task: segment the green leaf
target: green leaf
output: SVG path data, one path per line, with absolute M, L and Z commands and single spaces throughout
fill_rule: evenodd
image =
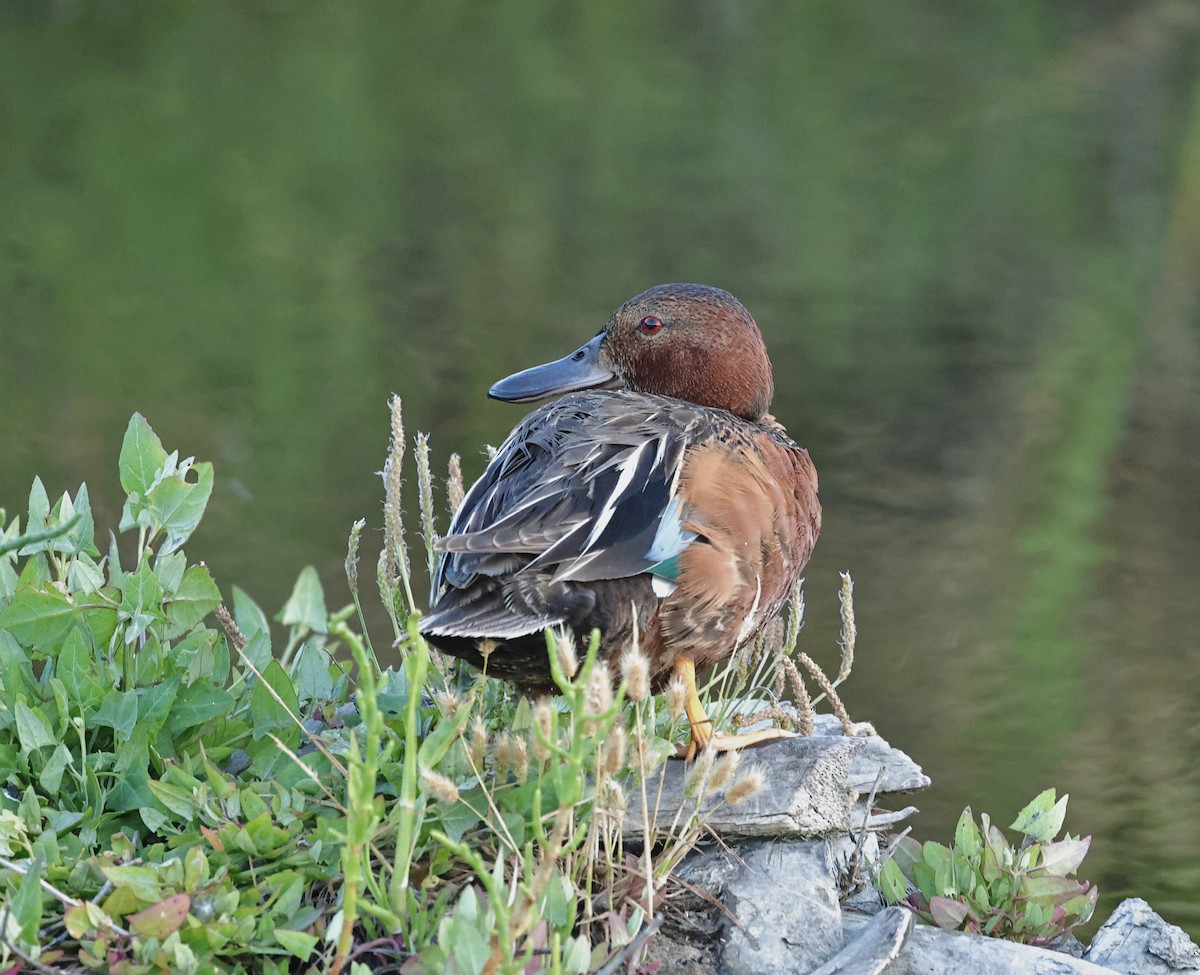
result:
M 137 703 L 138 727 L 150 738 L 155 737 L 166 721 L 178 694 L 181 683 L 179 676 L 171 676 L 155 684 L 137 689 L 138 705 Z
M 63 644 L 55 663 L 55 674 L 62 682 L 74 706 L 88 708 L 98 705 L 103 696 L 104 689 L 101 683 L 102 677 L 89 645 L 80 630 L 76 629 L 70 632 Z
M 330 674 L 332 659 L 331 655 L 313 639 L 308 639 L 301 647 L 292 668 L 292 672 L 300 701 L 327 701 L 333 696 L 334 681 Z
M 39 853 L 29 864 L 24 874 L 17 882 L 16 890 L 7 907 L 16 921 L 22 946 L 28 949 L 37 946 L 39 942 L 38 933 L 42 918 L 42 894 L 41 881 L 45 858 Z
M 181 689 L 168 717 L 165 727 L 172 735 L 177 735 L 183 731 L 229 712 L 233 704 L 233 697 L 224 690 L 206 681 L 199 681 Z
M 144 494 L 149 491 L 167 458 L 167 454 L 159 439 L 141 413 L 134 413 L 127 428 L 119 458 L 120 483 L 127 494 Z
M 148 787 L 149 740 L 144 728 L 138 726 L 121 745 L 114 770 L 117 781 L 107 799 L 107 808 L 116 812 L 132 811 L 153 804 L 153 796 Z
M 1075 872 L 1081 864 L 1090 847 L 1091 836 L 1080 839 L 1066 839 L 1042 846 L 1042 861 L 1041 868 L 1051 875 L 1063 877 Z
M 278 661 L 272 660 L 262 672 L 262 680 L 257 682 L 251 692 L 251 709 L 254 717 L 253 738 L 257 740 L 269 733 L 275 733 L 289 742 L 294 737 L 298 741 L 299 728 L 291 714 L 299 717 L 300 709 L 298 697 L 290 679 Z
M 248 594 L 235 584 L 232 589 L 233 615 L 239 629 L 249 642 L 259 633 L 267 634 L 269 649 L 269 624 L 266 615 Z M 266 659 L 270 659 L 269 652 Z
M 164 619 L 162 603 L 163 591 L 147 559 L 144 559 L 136 572 L 127 574 L 117 617 L 126 623 L 124 642 L 128 645 L 143 638 L 151 625 Z
M 276 928 L 273 932 L 273 936 L 284 949 L 302 961 L 306 962 L 319 941 L 318 937 L 303 932 Z
M 170 638 L 185 633 L 211 613 L 221 601 L 221 596 L 207 569 L 202 566 L 193 566 L 186 571 L 177 589 L 166 603 L 166 614 L 169 625 L 166 636 Z
M 31 709 L 22 699 L 17 699 L 14 706 L 16 728 L 22 751 L 27 752 L 35 751 L 43 747 L 53 747 L 57 741 L 50 724 L 40 710 Z
M 890 904 L 896 904 L 906 899 L 908 892 L 908 882 L 895 860 L 891 858 L 885 861 L 880 869 L 877 884 L 879 890 Z
M 48 760 L 39 776 L 39 782 L 47 796 L 53 798 L 57 796 L 64 773 L 71 760 L 71 754 L 65 745 L 60 742 Z
M 187 482 L 182 473 L 165 478 L 151 490 L 147 498 L 147 513 L 153 523 L 166 530 L 166 540 L 161 551 L 169 554 L 182 546 L 198 526 L 211 495 L 214 479 L 212 463 L 196 463 L 192 469 L 196 475 L 196 482 Z
M 326 633 L 328 616 L 323 590 L 314 566 L 307 566 L 301 571 L 291 595 L 285 604 L 278 618 L 286 626 L 296 625 L 305 626 L 316 633 Z
M 90 723 L 94 726 L 104 726 L 111 727 L 119 738 L 130 735 L 137 723 L 138 711 L 138 694 L 133 690 L 123 692 L 111 689 L 105 696 L 98 711 L 92 718 Z
M 1064 795 L 1060 801 L 1055 802 L 1055 791 L 1052 787 L 1041 793 L 1020 812 L 1011 827 L 1039 842 L 1051 841 L 1062 828 L 1065 817 L 1068 796 Z
M 0 615 L 0 630 L 7 630 L 18 642 L 27 647 L 51 648 L 60 642 L 73 624 L 76 608 L 63 593 L 56 589 L 19 589 L 11 604 Z
M 164 593 L 175 594 L 181 585 L 187 565 L 186 557 L 181 551 L 168 554 L 160 552 L 154 560 L 154 572 Z
M 983 844 L 980 832 L 973 819 L 969 805 L 963 812 L 958 821 L 955 833 L 955 851 L 970 859 L 978 858 L 982 852 Z

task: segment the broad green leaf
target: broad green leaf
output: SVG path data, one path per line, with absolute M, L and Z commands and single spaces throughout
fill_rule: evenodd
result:
M 63 775 L 71 759 L 71 754 L 65 745 L 60 742 L 48 760 L 39 776 L 39 782 L 47 796 L 52 798 L 57 797 Z
M 15 724 L 22 751 L 29 752 L 45 747 L 53 747 L 57 741 L 50 724 L 40 709 L 32 709 L 21 699 L 17 699 L 14 706 Z
M 232 589 L 233 615 L 239 629 L 249 642 L 260 632 L 267 635 L 269 649 L 269 622 L 264 612 L 244 590 L 234 584 Z M 271 659 L 269 653 L 267 659 Z
M 253 736 L 257 740 L 269 733 L 276 733 L 286 741 L 292 738 L 294 733 L 298 742 L 299 728 L 292 716 L 300 717 L 300 705 L 295 689 L 288 675 L 277 661 L 272 660 L 262 671 L 263 680 L 256 682 L 251 692 L 251 707 L 254 719 Z
M 144 637 L 150 626 L 164 619 L 162 603 L 163 591 L 148 561 L 144 559 L 137 571 L 126 575 L 119 611 L 119 619 L 125 622 L 124 642 L 128 645 Z
M 75 629 L 70 632 L 63 644 L 55 663 L 55 674 L 62 681 L 76 712 L 81 707 L 92 707 L 98 705 L 103 696 L 100 672 L 86 639 L 79 630 Z
M 981 834 L 973 819 L 969 805 L 963 812 L 957 824 L 955 834 L 955 851 L 970 859 L 978 858 L 982 851 L 983 845 Z
M 308 639 L 301 647 L 292 668 L 292 672 L 299 698 L 302 702 L 313 701 L 325 701 L 333 697 L 334 681 L 330 674 L 331 654 L 312 639 Z
M 221 596 L 207 569 L 202 566 L 193 566 L 185 572 L 178 587 L 166 602 L 166 614 L 169 626 L 165 635 L 169 638 L 185 633 L 205 618 L 221 601 Z
M 133 865 L 131 866 L 106 863 L 102 860 L 97 863 L 99 871 L 113 886 L 119 888 L 124 887 L 130 889 L 139 901 L 154 903 L 162 897 L 161 881 L 157 872 L 149 867 Z
M 11 700 L 20 692 L 32 695 L 34 686 L 34 680 L 31 662 L 26 652 L 12 635 L 0 628 L 0 685 L 3 686 L 5 697 Z M 4 725 L 3 711 L 0 709 L 0 726 Z
M 186 557 L 181 551 L 168 554 L 160 552 L 154 560 L 154 572 L 164 593 L 175 594 L 181 585 L 187 565 Z
M 136 810 L 152 804 L 153 796 L 148 787 L 149 740 L 144 728 L 137 726 L 117 752 L 117 761 L 115 766 L 116 782 L 107 799 L 107 809 L 118 812 Z
M 1064 821 L 1068 796 L 1064 795 L 1060 801 L 1055 802 L 1055 791 L 1052 787 L 1041 793 L 1020 812 L 1011 827 L 1039 842 L 1052 840 L 1060 830 Z
M 44 858 L 37 854 L 29 864 L 23 876 L 19 877 L 16 884 L 16 891 L 8 903 L 6 913 L 10 911 L 17 924 L 20 941 L 27 950 L 39 944 L 38 932 L 42 919 L 42 892 L 41 883 L 44 864 Z
M 233 702 L 231 695 L 224 690 L 206 681 L 202 680 L 188 686 L 181 688 L 168 717 L 165 727 L 171 734 L 176 735 L 187 729 L 229 712 Z
M 151 685 L 137 689 L 138 703 L 137 707 L 138 719 L 138 728 L 151 738 L 155 737 L 163 726 L 169 715 L 180 688 L 181 682 L 179 676 L 172 676 Z
M 49 649 L 60 643 L 74 622 L 76 608 L 63 593 L 56 589 L 19 589 L 11 604 L 0 615 L 0 630 L 7 630 L 22 646 Z
M 118 740 L 131 734 L 137 723 L 138 713 L 138 696 L 135 690 L 125 691 L 110 690 L 105 696 L 98 710 L 89 723 L 94 726 L 105 726 L 113 728 Z
M 1068 839 L 1042 845 L 1042 861 L 1041 868 L 1049 874 L 1062 877 L 1074 873 L 1081 864 L 1090 847 L 1091 836 L 1073 840 Z
M 880 869 L 877 881 L 878 888 L 889 903 L 896 904 L 904 900 L 908 893 L 908 882 L 895 860 L 890 858 L 885 861 Z
M 167 534 L 162 551 L 169 554 L 182 546 L 198 526 L 211 495 L 214 479 L 212 463 L 197 463 L 192 469 L 196 475 L 196 482 L 188 482 L 180 473 L 165 478 L 147 494 L 147 513 L 153 523 L 161 526 Z
M 158 473 L 168 456 L 159 439 L 141 413 L 134 413 L 127 428 L 119 458 L 120 483 L 127 494 L 145 494 L 152 486 Z
M 305 626 L 318 633 L 326 633 L 328 616 L 323 589 L 314 566 L 307 566 L 301 571 L 291 595 L 285 604 L 278 618 L 286 626 L 296 625 Z
M 316 936 L 300 931 L 289 930 L 276 928 L 273 932 L 273 936 L 283 948 L 303 962 L 307 961 L 319 941 Z

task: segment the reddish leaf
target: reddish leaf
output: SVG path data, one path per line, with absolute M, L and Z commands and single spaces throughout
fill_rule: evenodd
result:
M 127 918 L 129 929 L 135 935 L 163 940 L 181 927 L 190 909 L 191 901 L 189 894 L 181 893 L 167 898 Z

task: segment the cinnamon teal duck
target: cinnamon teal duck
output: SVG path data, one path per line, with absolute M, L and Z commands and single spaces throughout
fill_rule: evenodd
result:
M 556 396 L 517 425 L 468 494 L 439 546 L 443 553 L 432 583 L 432 611 L 420 621 L 420 631 L 435 647 L 535 693 L 553 689 L 543 630 L 566 627 L 585 646 L 594 628 L 601 632 L 599 653 L 615 665 L 637 634 L 659 689 L 676 673 L 686 682 L 692 756 L 698 748 L 731 749 L 784 735 L 777 731 L 715 736 L 696 691 L 695 672 L 730 656 L 754 638 L 782 607 L 811 554 L 821 526 L 816 473 L 810 459 L 768 411 L 773 393 L 772 368 L 760 331 L 744 305 L 724 290 L 695 284 L 668 284 L 652 288 L 624 303 L 595 337 L 565 358 L 519 372 L 491 386 L 491 398 L 520 403 Z

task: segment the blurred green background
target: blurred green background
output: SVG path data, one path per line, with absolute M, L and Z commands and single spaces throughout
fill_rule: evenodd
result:
M 856 577 L 860 642 L 847 702 L 933 775 L 914 831 L 945 840 L 965 803 L 1004 822 L 1045 786 L 1072 793 L 1067 828 L 1096 837 L 1083 873 L 1103 887 L 1103 914 L 1124 894 L 1141 894 L 1171 920 L 1200 935 L 1200 498 L 1200 4 L 1154 0 L 854 0 L 555 3 L 372 2 L 3 0 L 0 4 L 0 506 L 20 511 L 35 472 L 54 494 L 88 481 L 101 528 L 119 520 L 116 454 L 131 411 L 145 412 L 167 445 L 217 462 L 214 501 L 188 551 L 270 607 L 280 607 L 300 567 L 312 562 L 336 593 L 351 520 L 370 514 L 376 541 L 388 393 L 403 394 L 410 430 L 429 430 L 439 464 L 461 451 L 469 479 L 523 411 L 484 398 L 494 378 L 574 349 L 628 296 L 663 280 L 703 281 L 733 290 L 759 319 L 777 367 L 776 412 L 820 468 L 826 528 L 809 569 L 806 650 L 836 662 L 838 569 Z

